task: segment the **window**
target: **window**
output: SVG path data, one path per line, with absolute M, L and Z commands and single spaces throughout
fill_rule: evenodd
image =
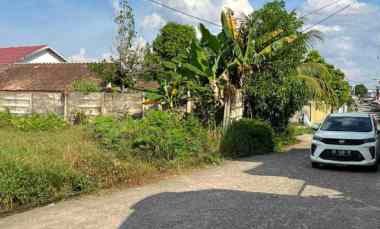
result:
M 355 132 L 370 132 L 373 130 L 372 125 L 371 118 L 369 117 L 329 117 L 323 124 L 321 128 L 321 130 L 326 131 L 336 131 Z

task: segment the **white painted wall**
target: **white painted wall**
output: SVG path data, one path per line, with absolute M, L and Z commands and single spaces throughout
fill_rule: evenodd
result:
M 27 64 L 42 63 L 64 63 L 64 61 L 53 53 L 52 51 L 48 50 L 43 50 L 43 51 L 36 53 L 36 54 L 29 57 L 22 62 L 23 63 Z

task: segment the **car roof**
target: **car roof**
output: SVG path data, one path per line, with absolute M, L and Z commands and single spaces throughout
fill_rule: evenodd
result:
M 334 113 L 329 116 L 333 117 L 370 117 L 371 115 L 370 113 L 358 112 L 349 112 L 345 113 Z

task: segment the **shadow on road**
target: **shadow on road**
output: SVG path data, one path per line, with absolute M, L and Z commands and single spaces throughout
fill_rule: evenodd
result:
M 269 228 L 278 229 L 330 228 L 341 229 L 357 228 L 368 229 L 379 228 L 380 224 L 379 214 L 380 210 L 367 208 L 365 204 L 353 200 L 337 199 L 330 199 L 326 197 L 310 197 L 306 198 L 297 196 L 275 195 L 270 194 L 223 190 L 206 190 L 201 191 L 178 193 L 163 193 L 149 197 L 138 203 L 133 207 L 134 213 L 121 225 L 119 229 L 183 229 L 187 228 L 202 229 L 265 229 Z
M 345 229 L 356 228 L 369 229 L 380 228 L 380 174 L 368 172 L 360 169 L 342 168 L 312 169 L 308 158 L 307 149 L 295 149 L 285 154 L 277 154 L 254 157 L 243 161 L 260 162 L 260 166 L 251 169 L 245 172 L 255 176 L 269 176 L 286 177 L 303 181 L 307 187 L 308 185 L 335 190 L 343 194 L 338 198 L 332 198 L 325 196 L 316 197 L 297 195 L 283 195 L 227 190 L 210 190 L 175 193 L 162 193 L 146 198 L 133 206 L 133 213 L 121 224 L 120 229 L 144 229 L 153 228 L 162 229 L 166 228 L 177 229 L 193 228 L 198 229 L 230 229 L 234 228 L 243 229 L 262 229 L 271 228 L 276 229 L 289 228 L 294 229 L 323 228 Z
M 261 166 L 245 171 L 249 174 L 257 176 L 266 176 L 287 177 L 291 179 L 302 180 L 306 185 L 335 190 L 342 193 L 343 197 L 356 199 L 380 208 L 380 172 L 376 173 L 370 171 L 366 168 L 360 167 L 348 167 L 326 166 L 320 169 L 313 169 L 309 160 L 308 149 L 294 149 L 284 154 L 277 154 L 266 156 L 259 156 L 249 160 L 254 161 L 261 162 Z

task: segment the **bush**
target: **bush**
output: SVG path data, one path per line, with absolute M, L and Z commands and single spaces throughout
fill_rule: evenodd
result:
M 0 128 L 3 127 L 10 126 L 11 124 L 11 119 L 12 117 L 9 112 L 0 112 Z
M 177 114 L 154 111 L 147 114 L 140 124 L 141 127 L 133 143 L 133 148 L 137 155 L 141 156 L 149 160 L 161 160 L 161 159 L 169 161 L 174 160 L 186 160 L 186 159 L 208 150 L 207 131 L 200 126 L 199 122 L 190 116 L 185 118 L 181 118 Z
M 97 83 L 93 81 L 85 80 L 81 79 L 83 80 L 78 80 L 74 81 L 73 86 L 74 91 L 84 93 L 90 93 L 99 92 L 101 91 L 101 87 Z
M 273 152 L 275 148 L 274 137 L 274 132 L 272 128 L 268 123 L 258 120 L 243 119 L 232 123 L 225 133 L 221 142 L 220 151 L 223 156 L 230 158 L 237 158 L 269 153 Z
M 277 133 L 275 137 L 276 149 L 277 152 L 282 152 L 284 147 L 287 146 L 297 143 L 296 135 L 297 131 L 297 128 L 293 125 L 288 125 L 288 126 L 283 132 L 279 133 Z
M 54 114 L 42 115 L 37 114 L 33 114 L 28 116 L 14 116 L 8 113 L 4 112 L 0 112 L 0 127 L 10 127 L 18 129 L 24 131 L 41 131 L 54 130 L 61 129 L 67 126 L 67 123 L 60 117 Z
M 10 118 L 10 122 L 11 126 L 24 131 L 41 131 L 54 130 L 61 129 L 67 126 L 67 123 L 60 117 L 54 114 L 42 115 L 36 114 L 32 114 L 34 115 L 20 117 L 14 116 Z
M 107 148 L 119 151 L 119 157 L 123 157 L 127 154 L 134 156 L 146 161 L 155 162 L 166 162 L 194 160 L 196 159 L 203 160 L 210 160 L 213 150 L 210 143 L 207 130 L 201 126 L 198 120 L 191 116 L 183 117 L 180 115 L 173 113 L 157 111 L 149 111 L 142 120 L 127 117 L 121 120 L 110 117 L 99 117 L 95 119 L 92 125 L 92 129 L 94 134 Z

